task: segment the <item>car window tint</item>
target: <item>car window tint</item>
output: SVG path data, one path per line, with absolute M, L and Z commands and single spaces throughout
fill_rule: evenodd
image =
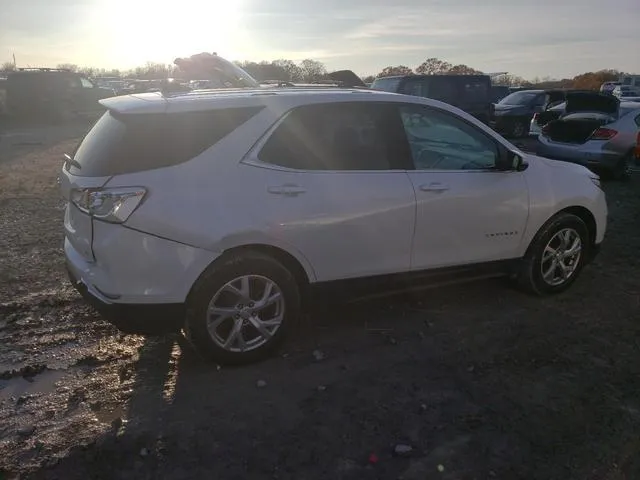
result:
M 388 109 L 381 104 L 349 103 L 335 103 L 300 107 L 290 112 L 272 134 L 258 155 L 259 159 L 263 162 L 293 169 L 308 170 L 386 170 L 391 168 L 393 146 L 390 137 Z
M 498 154 L 498 147 L 495 142 L 476 127 L 453 115 L 439 110 L 417 105 L 401 106 L 400 112 L 416 170 L 469 170 L 490 169 L 495 167 Z
M 70 166 L 70 173 L 80 176 L 105 176 L 136 172 L 174 165 L 185 162 L 195 157 L 221 140 L 257 113 L 261 107 L 251 107 L 197 112 L 152 114 L 137 114 L 119 115 L 108 112 L 103 115 L 85 137 L 72 156 L 79 166 Z

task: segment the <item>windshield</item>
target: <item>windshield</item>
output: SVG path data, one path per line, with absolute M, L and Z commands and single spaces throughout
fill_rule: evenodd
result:
M 498 102 L 499 104 L 506 105 L 528 105 L 538 96 L 538 92 L 528 91 L 522 91 L 518 92 L 515 92 L 507 96 Z

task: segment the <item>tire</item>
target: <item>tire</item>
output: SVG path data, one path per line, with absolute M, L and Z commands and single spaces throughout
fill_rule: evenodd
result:
M 527 126 L 523 120 L 519 119 L 515 121 L 514 122 L 511 129 L 511 136 L 514 138 L 520 138 L 524 137 L 527 132 Z
M 270 355 L 281 345 L 300 313 L 300 289 L 292 273 L 270 256 L 257 252 L 249 251 L 231 255 L 211 265 L 196 282 L 187 300 L 185 333 L 200 354 L 221 364 L 232 365 L 246 364 L 260 360 Z M 210 303 L 215 313 L 209 314 Z M 261 302 L 268 306 L 259 308 Z M 268 283 L 272 287 L 267 294 Z M 224 342 L 230 342 L 225 348 Z
M 633 160 L 632 153 L 630 153 L 622 158 L 618 162 L 613 169 L 607 172 L 607 176 L 613 180 L 618 181 L 626 181 L 630 179 L 630 168 L 632 160 Z
M 536 235 L 526 253 L 517 276 L 518 285 L 524 291 L 538 295 L 548 295 L 560 293 L 570 287 L 579 275 L 589 255 L 590 244 L 588 228 L 583 220 L 577 216 L 569 213 L 559 213 L 546 222 Z M 554 260 L 554 256 L 547 250 L 547 246 L 554 250 L 562 240 L 559 233 L 568 231 L 574 232 L 580 240 L 580 249 L 579 254 L 573 257 L 569 256 L 560 260 Z M 558 283 L 548 281 L 543 274 L 543 269 L 549 272 L 554 261 L 562 261 L 564 265 L 570 264 L 571 273 L 563 280 Z M 562 277 L 563 268 L 557 265 L 556 272 L 558 277 Z M 573 246 L 573 241 L 569 240 L 570 246 Z

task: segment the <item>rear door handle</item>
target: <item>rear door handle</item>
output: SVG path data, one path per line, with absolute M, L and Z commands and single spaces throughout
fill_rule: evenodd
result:
M 285 185 L 268 187 L 267 191 L 272 194 L 276 194 L 288 196 L 297 196 L 306 192 L 306 190 L 298 185 L 287 184 Z
M 443 192 L 449 190 L 450 187 L 448 185 L 437 182 L 432 182 L 432 183 L 420 185 L 420 190 L 428 192 Z

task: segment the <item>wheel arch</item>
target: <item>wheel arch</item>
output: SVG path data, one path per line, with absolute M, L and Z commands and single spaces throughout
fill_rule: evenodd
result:
M 538 235 L 549 221 L 555 217 L 563 213 L 567 213 L 572 214 L 580 218 L 586 224 L 589 236 L 589 248 L 593 247 L 595 244 L 597 232 L 597 225 L 594 214 L 587 208 L 576 204 L 572 206 L 566 207 L 558 211 L 544 222 L 538 229 L 531 239 L 525 252 L 525 256 L 529 252 L 538 237 Z

